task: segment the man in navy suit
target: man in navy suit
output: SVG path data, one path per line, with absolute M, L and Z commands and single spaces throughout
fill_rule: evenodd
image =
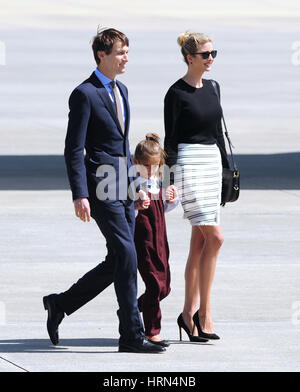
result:
M 69 101 L 70 112 L 65 145 L 65 159 L 76 215 L 83 221 L 89 221 L 92 215 L 106 240 L 107 255 L 104 261 L 87 273 L 66 291 L 59 294 L 51 294 L 43 298 L 44 307 L 48 311 L 47 328 L 52 344 L 59 344 L 58 327 L 65 315 L 69 315 L 96 296 L 114 281 L 119 308 L 117 312 L 119 319 L 119 351 L 128 352 L 162 352 L 166 349 L 159 344 L 151 342 L 145 338 L 143 326 L 137 304 L 137 260 L 134 242 L 134 232 L 135 218 L 133 201 L 128 195 L 128 186 L 131 180 L 130 175 L 132 164 L 128 140 L 128 133 L 130 116 L 127 87 L 115 79 L 116 75 L 124 73 L 128 57 L 129 40 L 124 34 L 114 29 L 107 29 L 97 33 L 94 38 L 92 47 L 97 66 L 95 72 L 72 92 Z

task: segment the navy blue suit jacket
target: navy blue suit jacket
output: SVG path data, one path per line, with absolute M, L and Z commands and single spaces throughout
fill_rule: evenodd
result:
M 70 185 L 72 193 L 73 199 L 91 197 L 96 195 L 89 195 L 89 191 L 96 192 L 97 185 L 104 177 L 97 177 L 96 174 L 99 165 L 110 165 L 116 170 L 116 185 L 117 187 L 121 179 L 124 183 L 124 171 L 119 174 L 119 158 L 123 157 L 127 170 L 133 165 L 130 153 L 128 139 L 128 134 L 130 118 L 130 112 L 128 100 L 128 92 L 126 86 L 117 80 L 117 84 L 124 99 L 126 114 L 126 121 L 124 135 L 121 129 L 113 102 L 112 102 L 106 89 L 94 73 L 90 77 L 73 90 L 69 100 L 69 119 L 67 133 L 65 141 L 65 158 Z M 128 178 L 126 173 L 126 183 L 128 187 Z M 87 154 L 84 157 L 84 148 Z

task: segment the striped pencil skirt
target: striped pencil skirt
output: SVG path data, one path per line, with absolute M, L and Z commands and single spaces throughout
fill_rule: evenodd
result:
M 191 225 L 219 225 L 220 221 L 220 209 L 222 176 L 222 165 L 220 151 L 216 144 L 211 145 L 197 144 L 179 144 L 178 148 L 177 163 L 175 173 L 175 185 L 177 186 L 179 195 L 184 212 L 184 218 L 189 219 Z

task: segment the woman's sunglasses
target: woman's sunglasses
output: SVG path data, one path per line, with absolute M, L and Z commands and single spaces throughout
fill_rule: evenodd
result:
M 210 55 L 214 58 L 217 56 L 217 50 L 212 50 L 210 53 L 209 51 L 203 52 L 197 52 L 193 54 L 199 54 L 201 55 L 203 59 L 208 59 Z

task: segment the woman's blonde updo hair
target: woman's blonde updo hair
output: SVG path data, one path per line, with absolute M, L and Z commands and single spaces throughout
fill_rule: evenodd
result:
M 201 46 L 208 42 L 212 42 L 211 38 L 205 34 L 201 33 L 191 33 L 187 31 L 184 33 L 180 34 L 177 40 L 177 42 L 181 48 L 181 51 L 184 58 L 184 60 L 188 65 L 187 55 L 192 55 L 197 52 L 198 52 Z
M 140 163 L 144 163 L 148 161 L 147 160 L 153 156 L 160 156 L 160 166 L 164 164 L 166 155 L 165 151 L 163 149 L 160 144 L 160 137 L 155 133 L 147 133 L 145 139 L 140 142 L 136 147 L 134 156 L 136 160 Z

